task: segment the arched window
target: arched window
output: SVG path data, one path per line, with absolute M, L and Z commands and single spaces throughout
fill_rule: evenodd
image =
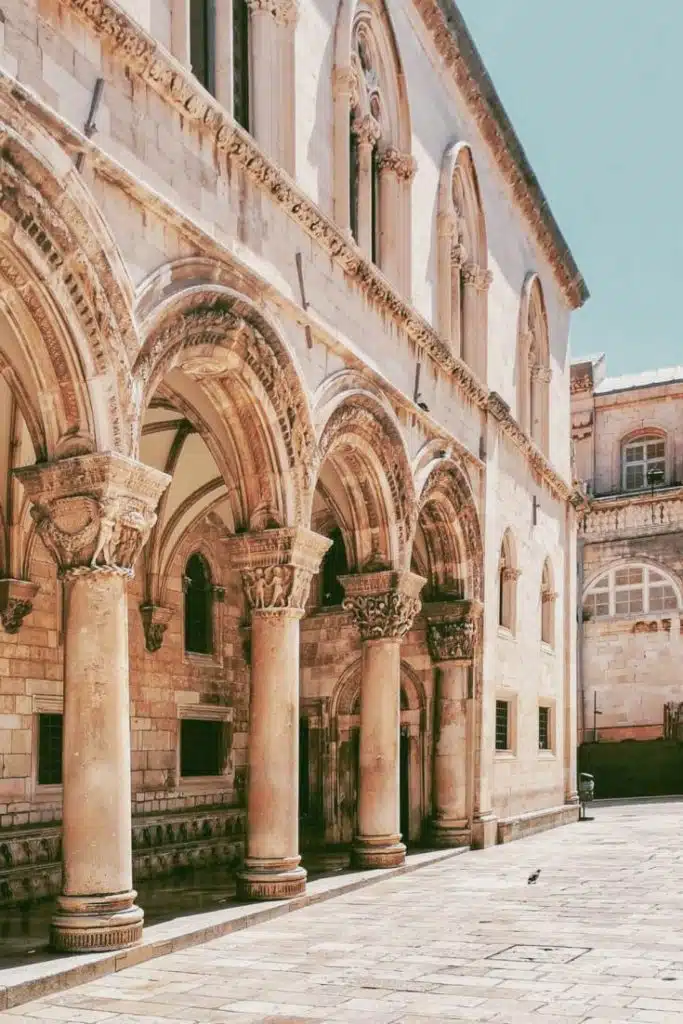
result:
M 622 489 L 629 491 L 640 490 L 660 486 L 666 482 L 666 443 L 664 437 L 659 434 L 645 434 L 622 444 Z
M 487 268 L 488 256 L 485 221 L 476 173 L 470 149 L 466 144 L 459 143 L 447 149 L 442 166 L 439 195 L 438 224 L 438 320 L 439 332 L 451 345 L 453 349 L 483 380 L 486 376 L 488 290 L 492 277 Z
M 526 279 L 521 302 L 517 362 L 517 405 L 519 425 L 544 453 L 548 454 L 549 432 L 549 394 L 551 377 L 548 326 L 544 299 L 539 278 L 535 273 Z
M 344 596 L 344 590 L 339 581 L 339 577 L 348 573 L 348 563 L 342 533 L 336 528 L 329 534 L 333 544 L 327 551 L 323 559 L 321 570 L 321 604 L 328 607 L 342 604 Z
M 555 646 L 555 605 L 557 596 L 554 590 L 552 566 L 547 558 L 543 567 L 541 583 L 541 642 L 551 647 Z
M 584 599 L 584 617 L 588 619 L 595 618 L 622 617 L 637 614 L 656 614 L 669 611 L 677 611 L 680 606 L 678 588 L 666 573 L 645 564 L 636 563 L 612 568 L 603 574 L 588 587 Z
M 381 269 L 390 282 L 405 292 L 410 291 L 410 185 L 415 172 L 415 161 L 410 154 L 411 134 L 404 78 L 388 13 L 381 2 L 369 4 L 364 0 L 342 0 L 336 32 L 336 51 L 334 77 L 335 217 L 340 226 L 349 229 L 359 246 Z
M 215 0 L 189 0 L 189 28 L 190 62 L 193 73 L 204 88 L 212 94 L 215 94 Z
M 517 581 L 521 573 L 517 568 L 514 553 L 514 546 L 509 529 L 504 535 L 501 547 L 498 575 L 499 612 L 498 617 L 499 626 L 513 633 L 515 632 L 516 614 L 516 601 Z
M 209 566 L 201 554 L 195 553 L 190 556 L 185 567 L 184 586 L 184 605 L 185 651 L 190 653 L 209 654 L 213 652 L 213 590 Z

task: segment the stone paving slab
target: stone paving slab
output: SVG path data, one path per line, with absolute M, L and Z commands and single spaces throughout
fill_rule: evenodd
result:
M 432 1024 L 462 1021 L 513 1024 L 683 1024 L 683 844 L 681 840 L 683 808 L 678 802 L 595 808 L 595 821 L 573 825 L 489 850 L 431 864 L 421 871 L 392 878 L 289 915 L 139 964 L 73 989 L 0 1013 L 0 1024 L 34 1024 L 38 1020 L 155 1024 L 309 1024 Z M 527 885 L 528 874 L 541 868 L 538 884 Z

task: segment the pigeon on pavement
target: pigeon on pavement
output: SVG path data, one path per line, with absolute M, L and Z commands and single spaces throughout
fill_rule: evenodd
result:
M 529 885 L 536 883 L 541 873 L 541 869 L 538 869 L 529 876 L 528 881 Z

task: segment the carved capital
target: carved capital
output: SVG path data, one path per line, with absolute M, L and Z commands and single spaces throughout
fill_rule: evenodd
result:
M 31 513 L 39 536 L 56 561 L 61 576 L 92 571 L 109 571 L 132 577 L 134 564 L 156 520 L 156 508 L 160 497 L 170 481 L 170 476 L 125 457 L 110 453 L 79 456 L 43 465 L 27 467 L 15 471 L 32 504 Z
M 515 582 L 520 578 L 521 574 L 521 570 L 516 568 L 507 567 L 502 569 L 502 576 L 504 581 L 509 582 Z
M 172 609 L 153 604 L 141 604 L 140 610 L 145 638 L 146 648 L 150 653 L 154 653 L 161 648 L 168 623 L 172 615 Z
M 354 118 L 351 127 L 353 132 L 357 137 L 360 144 L 366 144 L 372 146 L 377 142 L 381 134 L 381 129 L 379 124 L 375 118 L 368 114 L 360 118 L 358 117 Z
M 25 617 L 31 612 L 33 605 L 33 599 L 39 588 L 37 584 L 28 581 L 7 578 L 0 580 L 0 620 L 6 633 L 15 634 L 19 631 Z
M 298 14 L 298 4 L 297 0 L 246 0 L 251 13 L 262 13 L 272 15 L 276 22 L 283 24 L 292 24 L 297 20 Z
M 455 268 L 462 268 L 466 262 L 467 254 L 465 246 L 460 241 L 451 246 L 450 255 L 451 265 Z
M 488 291 L 493 280 L 493 272 L 487 269 L 478 268 L 478 272 L 476 277 L 475 286 L 479 292 L 486 292 Z
M 394 147 L 387 147 L 380 155 L 378 161 L 378 168 L 381 173 L 385 171 L 396 174 L 397 177 L 403 180 L 408 181 L 412 180 L 417 170 L 417 163 L 415 159 L 412 155 L 402 153 Z
M 427 636 L 428 644 L 432 660 L 436 663 L 455 661 L 469 663 L 473 661 L 479 641 L 482 609 L 481 602 L 462 600 L 435 603 L 425 606 L 424 613 L 428 623 Z
M 465 286 L 476 288 L 479 280 L 479 267 L 471 261 L 466 261 L 461 268 L 462 279 Z
M 425 582 L 423 578 L 412 573 L 387 570 L 339 577 L 339 581 L 344 588 L 346 596 L 342 604 L 343 609 L 352 612 L 362 640 L 385 639 L 400 639 L 408 632 L 421 607 L 419 595 Z
M 235 536 L 227 541 L 233 569 L 241 572 L 244 592 L 252 613 L 287 613 L 300 616 L 304 614 L 311 578 L 319 569 L 323 556 L 332 543 L 330 539 L 303 528 L 282 528 Z

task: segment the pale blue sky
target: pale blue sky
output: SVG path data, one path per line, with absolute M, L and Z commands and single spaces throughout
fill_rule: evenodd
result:
M 592 294 L 583 310 L 574 315 L 571 339 L 573 356 L 605 351 L 610 375 L 683 363 L 680 325 L 683 269 L 683 0 L 571 0 L 456 0 Z

